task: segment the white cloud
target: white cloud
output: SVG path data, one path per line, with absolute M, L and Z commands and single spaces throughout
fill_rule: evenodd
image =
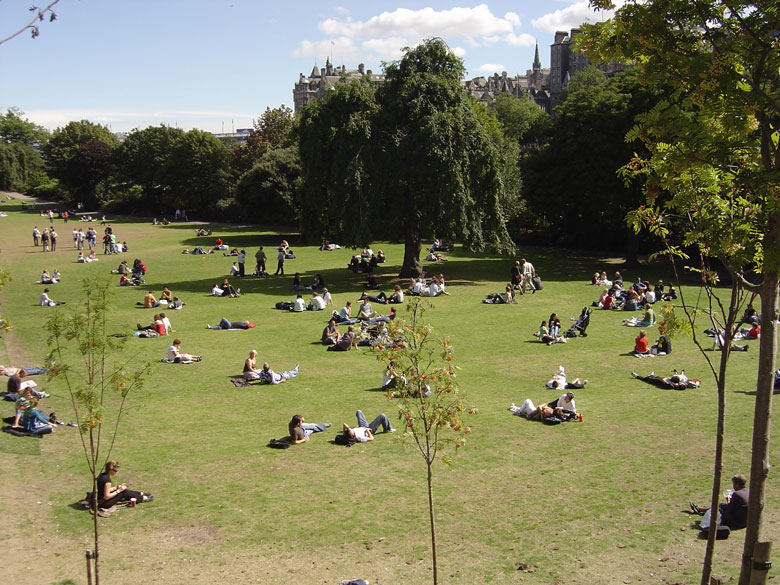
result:
M 498 72 L 505 71 L 506 67 L 502 64 L 497 64 L 487 63 L 482 65 L 477 68 L 477 72 L 485 74 L 492 74 Z
M 457 57 L 461 58 L 465 56 L 467 52 L 463 47 L 457 46 L 451 48 L 452 53 L 454 53 Z
M 494 16 L 485 3 L 472 8 L 464 8 L 458 7 L 447 10 L 437 11 L 429 7 L 418 10 L 399 8 L 392 12 L 384 12 L 363 22 L 350 19 L 327 19 L 318 25 L 320 29 L 325 35 L 342 35 L 354 37 L 379 37 L 401 35 L 409 37 L 450 36 L 480 36 L 513 31 L 514 22 Z
M 339 14 L 347 15 L 351 12 L 350 11 L 347 7 L 341 6 L 336 6 L 334 9 L 335 12 Z
M 201 110 L 141 111 L 135 111 L 104 109 L 40 109 L 25 112 L 26 116 L 32 121 L 51 130 L 64 126 L 72 121 L 79 121 L 83 119 L 109 126 L 115 131 L 128 131 L 134 128 L 143 128 L 160 124 L 177 125 L 186 128 L 200 127 L 211 131 L 219 131 L 221 122 L 235 122 L 237 128 L 245 124 L 247 119 L 251 125 L 252 115 L 245 112 Z M 205 123 L 210 128 L 204 128 Z
M 334 57 L 338 57 L 339 60 L 348 60 L 353 61 L 360 58 L 361 53 L 355 45 L 352 39 L 345 37 L 335 38 L 313 42 L 306 40 L 302 41 L 298 47 L 293 52 L 293 57 L 313 57 L 323 59 L 333 53 Z
M 531 35 L 524 33 L 517 35 L 513 33 L 509 33 L 503 37 L 504 42 L 511 46 L 534 46 L 536 43 L 536 38 Z
M 572 28 L 576 28 L 585 22 L 597 22 L 601 20 L 610 18 L 614 12 L 612 11 L 595 11 L 591 9 L 587 0 L 582 0 L 571 4 L 565 8 L 546 14 L 537 19 L 532 20 L 532 25 L 536 28 L 549 33 L 553 33 L 557 31 L 568 31 Z M 619 7 L 625 2 L 618 1 L 614 3 Z
M 513 45 L 526 45 L 525 35 L 515 36 L 515 31 L 520 25 L 520 18 L 515 12 L 507 12 L 502 18 L 493 14 L 487 4 L 481 4 L 474 7 L 457 7 L 445 10 L 435 10 L 429 7 L 416 10 L 401 8 L 385 12 L 362 21 L 356 20 L 348 16 L 327 18 L 317 25 L 326 38 L 338 38 L 346 49 L 337 53 L 345 58 L 366 60 L 368 56 L 348 53 L 346 48 L 354 49 L 358 46 L 375 52 L 378 59 L 399 59 L 403 46 L 415 46 L 426 38 L 441 37 L 449 43 L 459 43 L 452 52 L 461 57 L 467 53 L 464 47 L 478 47 L 485 43 L 508 42 Z M 329 40 L 313 41 L 303 40 L 293 52 L 293 57 L 302 57 L 329 54 Z M 346 44 L 351 39 L 352 44 Z
M 521 25 L 521 21 L 519 15 L 513 12 L 508 12 L 504 15 L 504 19 L 512 24 L 515 28 L 519 28 Z

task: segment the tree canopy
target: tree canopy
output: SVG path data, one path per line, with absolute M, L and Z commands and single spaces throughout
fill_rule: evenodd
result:
M 401 275 L 419 275 L 421 268 L 419 257 L 423 237 L 459 238 L 469 249 L 509 250 L 512 246 L 501 205 L 503 195 L 502 156 L 460 83 L 464 66 L 441 39 L 432 39 L 414 48 L 406 48 L 404 58 L 386 66 L 386 82 L 377 92 L 365 81 L 335 87 L 326 98 L 303 111 L 299 136 L 304 178 L 302 231 L 312 238 L 326 235 L 342 244 L 361 246 L 380 236 L 404 236 L 406 246 Z
M 641 212 L 651 229 L 666 229 L 676 217 L 684 220 L 686 243 L 696 244 L 704 254 L 717 255 L 743 287 L 760 294 L 762 322 L 757 380 L 750 479 L 751 492 L 740 585 L 750 582 L 753 548 L 761 533 L 766 478 L 769 470 L 768 449 L 777 342 L 778 295 L 777 285 L 780 274 L 780 58 L 779 9 L 776 1 L 669 0 L 648 2 L 632 0 L 624 4 L 609 21 L 584 27 L 583 43 L 588 54 L 604 60 L 616 59 L 634 64 L 643 83 L 670 86 L 669 96 L 643 115 L 628 137 L 642 139 L 650 155 L 632 160 L 625 170 L 645 177 L 647 206 Z M 592 7 L 613 8 L 611 0 L 591 0 Z

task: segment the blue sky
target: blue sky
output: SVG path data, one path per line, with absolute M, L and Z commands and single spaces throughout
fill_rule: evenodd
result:
M 511 76 L 531 68 L 535 41 L 539 42 L 543 67 L 549 66 L 549 48 L 555 30 L 568 30 L 587 19 L 593 21 L 610 16 L 591 12 L 586 1 L 554 0 L 479 1 L 457 4 L 439 1 L 395 3 L 364 0 L 360 2 L 213 0 L 62 0 L 55 6 L 56 22 L 41 22 L 39 38 L 31 39 L 28 31 L 0 46 L 0 108 L 16 107 L 25 112 L 27 118 L 52 130 L 72 120 L 86 119 L 107 125 L 116 132 L 162 124 L 217 132 L 249 127 L 267 106 L 292 105 L 292 89 L 300 73 L 309 74 L 315 62 L 321 66 L 332 52 L 334 64 L 356 68 L 359 62 L 378 73 L 382 62 L 400 58 L 402 46 L 412 46 L 425 38 L 439 35 L 464 62 L 470 77 L 506 70 Z M 0 0 L 0 40 L 10 35 L 30 20 L 30 4 L 47 5 L 47 0 Z

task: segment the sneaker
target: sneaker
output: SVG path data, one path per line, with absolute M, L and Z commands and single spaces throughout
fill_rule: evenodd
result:
M 325 428 L 330 428 L 332 426 L 331 423 L 324 423 Z
M 689 501 L 690 507 L 692 511 L 696 514 L 703 515 L 703 514 L 698 506 L 691 501 Z
M 390 433 L 396 432 L 396 428 L 391 428 L 386 430 L 383 432 Z
M 511 403 L 510 408 L 509 406 L 508 410 L 512 411 L 517 408 L 515 404 L 516 403 Z
M 45 392 L 39 392 L 40 398 L 47 398 L 51 396 L 49 393 Z
M 631 372 L 632 377 L 636 378 L 637 380 L 639 377 L 639 375 L 635 372 Z
M 584 379 L 582 383 L 584 387 L 585 386 L 588 384 L 588 380 L 586 378 L 585 381 Z

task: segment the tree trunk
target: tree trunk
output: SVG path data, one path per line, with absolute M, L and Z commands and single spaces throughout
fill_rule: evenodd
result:
M 419 277 L 422 273 L 422 265 L 420 261 L 420 254 L 422 246 L 419 223 L 416 219 L 407 219 L 405 223 L 406 232 L 403 264 L 399 276 L 403 278 L 414 278 Z
M 711 519 L 701 577 L 701 585 L 709 585 L 710 581 L 719 514 L 719 505 L 722 474 L 722 466 L 725 420 L 725 394 L 728 362 L 736 315 L 739 292 L 739 283 L 733 279 L 731 287 L 731 295 L 725 327 L 724 346 L 721 351 L 719 369 L 717 380 L 718 404 L 716 438 L 711 500 Z
M 427 480 L 428 498 L 430 527 L 431 541 L 432 559 L 433 581 L 434 585 L 438 584 L 437 563 L 436 540 L 434 510 L 434 505 L 432 495 L 432 477 L 431 462 L 426 460 L 427 466 Z
M 770 465 L 768 454 L 768 449 L 770 438 L 771 414 L 777 347 L 778 291 L 778 270 L 772 270 L 764 273 L 760 290 L 761 306 L 761 335 L 759 345 L 759 354 L 753 429 L 751 466 L 750 471 L 750 493 L 739 585 L 749 585 L 753 551 L 761 536 L 762 517 L 765 501 L 765 485 Z M 772 252 L 777 252 L 776 246 Z

